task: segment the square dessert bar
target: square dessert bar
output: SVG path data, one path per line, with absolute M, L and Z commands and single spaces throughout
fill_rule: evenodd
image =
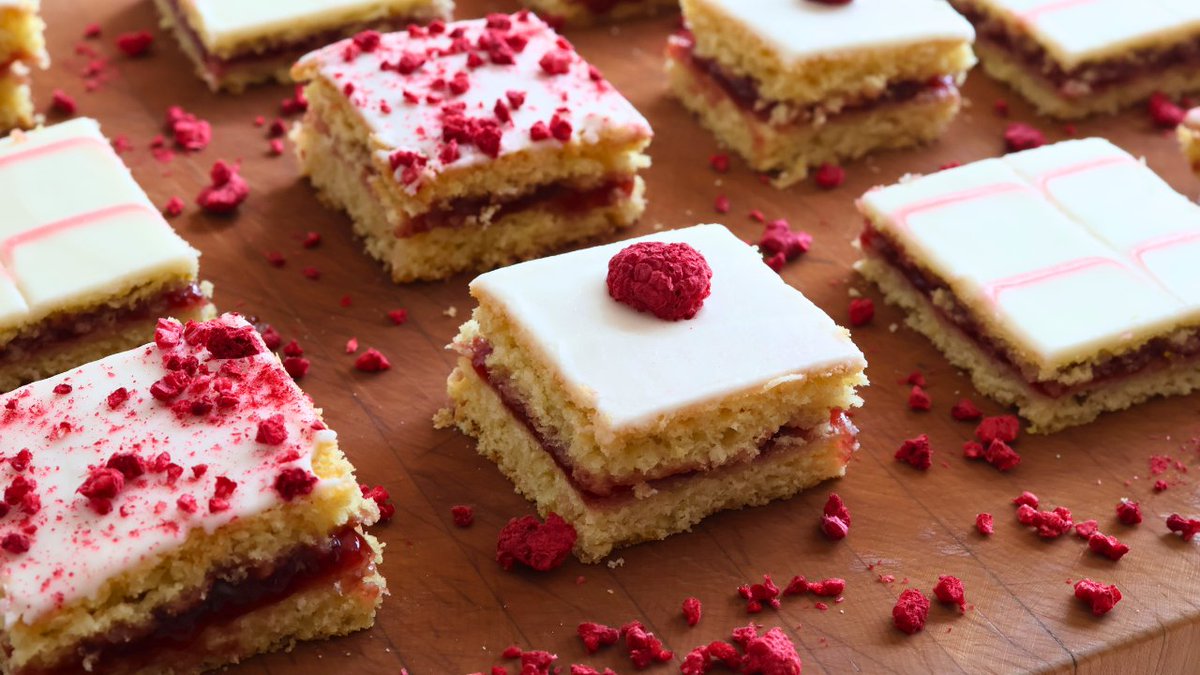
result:
M 858 434 L 844 411 L 862 404 L 855 389 L 866 384 L 864 359 L 845 330 L 763 264 L 759 254 L 720 225 L 704 225 L 532 261 L 482 275 L 469 288 L 480 304 L 453 343 L 460 357 L 448 383 L 453 421 L 462 432 L 478 439 L 478 452 L 495 462 L 544 516 L 553 511 L 571 523 L 579 533 L 575 553 L 583 561 L 597 561 L 618 546 L 659 539 L 686 530 L 716 511 L 767 503 L 844 473 Z M 605 284 L 611 258 L 634 243 L 688 244 L 711 268 L 711 293 L 691 320 L 666 321 L 613 300 Z
M 0 397 L 0 480 L 6 489 L 0 527 L 0 601 L 0 671 L 10 675 L 57 673 L 197 673 L 303 640 L 338 635 L 370 626 L 387 584 L 378 572 L 381 545 L 362 530 L 378 518 L 376 503 L 363 499 L 351 466 L 338 448 L 337 437 L 247 321 L 232 314 L 205 323 L 161 321 L 151 344 L 98 361 Z
M 212 285 L 197 280 L 199 254 L 177 235 L 134 180 L 93 119 L 81 118 L 0 140 L 0 200 L 5 214 L 0 219 L 0 392 L 8 390 L 145 342 L 152 336 L 157 318 L 170 315 L 185 319 L 210 318 L 215 312 L 210 300 Z
M 1188 112 L 1182 124 L 1177 127 L 1177 134 L 1186 156 L 1193 171 L 1200 176 L 1200 107 Z
M 214 91 L 222 89 L 238 92 L 253 84 L 274 80 L 288 83 L 290 68 L 299 57 L 312 50 L 369 28 L 384 30 L 399 29 L 409 24 L 449 18 L 454 7 L 451 0 L 156 0 L 164 27 L 172 29 L 183 51 L 196 65 L 197 73 Z
M 589 25 L 601 22 L 621 20 L 658 14 L 678 10 L 679 4 L 678 0 L 524 0 L 524 4 L 555 25 Z
M 1088 139 L 1062 143 L 947 170 L 868 192 L 858 204 L 868 223 L 860 241 L 864 256 L 856 266 L 861 274 L 878 285 L 888 299 L 908 313 L 907 325 L 929 337 L 954 365 L 969 372 L 977 389 L 1003 403 L 1016 406 L 1035 432 L 1049 432 L 1089 422 L 1105 411 L 1120 410 L 1158 395 L 1185 394 L 1200 386 L 1200 207 L 1177 193 L 1141 162 L 1103 139 Z
M 982 65 L 988 74 L 1012 86 L 1042 113 L 1060 118 L 1079 118 L 1098 113 L 1113 113 L 1160 91 L 1171 95 L 1200 90 L 1200 3 L 1181 0 L 950 0 L 951 4 L 973 23 L 978 33 L 977 48 Z
M 644 184 L 637 172 L 650 163 L 642 152 L 652 139 L 649 124 L 568 42 L 532 13 L 521 12 L 382 35 L 367 33 L 305 56 L 292 72 L 297 80 L 307 81 L 308 113 L 293 134 L 302 166 L 327 203 L 348 211 L 370 254 L 386 264 L 396 282 L 443 278 L 462 271 L 487 269 L 534 257 L 631 225 L 644 210 Z
M 778 172 L 780 186 L 802 180 L 812 167 L 857 158 L 876 150 L 911 146 L 938 138 L 962 106 L 958 86 L 974 63 L 971 26 L 941 0 L 860 0 L 836 6 L 800 0 L 682 0 L 685 28 L 670 38 L 667 51 L 667 69 L 672 91 L 723 144 L 742 155 L 755 171 Z
M 49 61 L 45 50 L 43 34 L 44 24 L 39 15 L 39 0 L 0 0 L 0 136 L 15 128 L 29 128 L 35 124 L 36 119 L 27 79 L 30 66 L 45 67 Z

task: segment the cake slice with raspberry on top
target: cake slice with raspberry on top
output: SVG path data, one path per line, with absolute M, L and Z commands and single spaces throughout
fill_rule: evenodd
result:
M 444 278 L 460 271 L 483 270 L 546 254 L 574 243 L 607 235 L 632 224 L 644 210 L 644 183 L 637 173 L 650 163 L 643 151 L 652 138 L 649 124 L 607 80 L 541 19 L 526 11 L 381 35 L 368 32 L 305 56 L 294 69 L 295 79 L 307 82 L 308 113 L 293 134 L 303 169 L 327 202 L 348 212 L 369 254 L 386 264 L 396 282 Z
M 656 15 L 678 10 L 678 0 L 524 0 L 524 4 L 555 25 L 585 26 L 603 22 L 615 21 Z
M 247 321 L 232 314 L 203 323 L 160 320 L 153 343 L 86 365 L 0 397 L 0 483 L 5 487 L 0 519 L 0 671 L 12 675 L 46 675 L 73 673 L 195 673 L 233 663 L 258 653 L 369 627 L 386 587 L 378 571 L 381 545 L 362 529 L 379 518 L 375 502 L 364 497 L 332 430 Z
M 15 128 L 28 128 L 34 125 L 36 118 L 28 82 L 28 74 L 31 67 L 47 67 L 49 60 L 44 44 L 44 23 L 39 15 L 40 0 L 0 0 L 0 136 Z
M 846 411 L 861 404 L 855 389 L 866 384 L 864 359 L 847 332 L 764 264 L 759 254 L 720 225 L 703 225 L 533 261 L 481 275 L 469 286 L 479 305 L 452 344 L 459 361 L 447 384 L 453 407 L 441 419 L 477 439 L 479 452 L 496 463 L 543 515 L 557 514 L 576 530 L 575 554 L 583 561 L 597 561 L 616 547 L 663 538 L 688 529 L 716 511 L 767 503 L 842 474 L 858 441 Z

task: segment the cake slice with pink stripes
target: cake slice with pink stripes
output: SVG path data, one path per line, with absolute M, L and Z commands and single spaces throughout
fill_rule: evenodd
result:
M 1123 409 L 1159 395 L 1181 395 L 1200 389 L 1200 265 L 1200 207 L 1176 192 L 1142 162 L 1107 141 L 1093 138 L 1062 143 L 951 169 L 868 192 L 858 202 L 867 224 L 859 242 L 864 255 L 855 269 L 880 287 L 887 299 L 907 312 L 907 325 L 930 338 L 954 365 L 969 372 L 977 388 L 1000 402 L 1016 406 L 1037 433 L 1088 423 L 1104 412 Z
M 182 320 L 212 318 L 211 285 L 198 280 L 198 253 L 179 237 L 140 188 L 94 120 L 82 118 L 0 140 L 0 204 L 4 204 L 4 217 L 0 219 L 0 393 L 149 341 L 159 317 L 173 316 Z

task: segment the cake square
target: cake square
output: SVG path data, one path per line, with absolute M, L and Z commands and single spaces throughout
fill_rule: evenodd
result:
M 527 11 L 382 35 L 367 33 L 305 56 L 292 71 L 297 80 L 307 82 L 308 113 L 292 133 L 303 169 L 328 203 L 348 212 L 370 255 L 383 262 L 396 282 L 443 278 L 462 271 L 487 269 L 538 256 L 631 225 L 644 210 L 644 184 L 637 172 L 650 163 L 643 151 L 652 138 L 649 124 L 626 99 L 547 24 Z
M 682 0 L 685 28 L 668 40 L 667 69 L 672 91 L 723 144 L 742 155 L 754 170 L 779 173 L 778 185 L 787 185 L 803 179 L 812 167 L 854 159 L 877 150 L 910 146 L 938 138 L 962 106 L 958 86 L 974 63 L 972 27 L 941 0 L 861 0 L 837 6 L 796 0 Z
M 678 0 L 523 0 L 525 5 L 535 11 L 553 25 L 560 26 L 564 25 L 583 26 L 604 22 L 615 21 L 656 15 L 678 10 L 679 5 Z
M 615 548 L 684 531 L 716 511 L 766 503 L 843 474 L 858 441 L 846 411 L 861 404 L 855 389 L 866 384 L 864 359 L 845 330 L 763 264 L 759 254 L 720 225 L 704 225 L 532 261 L 481 275 L 469 287 L 479 305 L 452 344 L 459 361 L 448 382 L 452 424 L 478 440 L 478 452 L 495 462 L 542 514 L 557 513 L 577 529 L 576 555 L 587 563 L 599 560 Z M 711 269 L 711 293 L 692 319 L 667 322 L 614 301 L 605 286 L 609 262 L 617 253 L 638 242 L 684 243 L 702 255 Z
M 1069 0 L 950 0 L 951 4 L 972 22 L 978 33 L 977 50 L 985 72 L 1013 87 L 1043 114 L 1065 119 L 1080 118 L 1099 113 L 1114 113 L 1159 91 L 1174 96 L 1200 88 L 1200 4 L 1186 0 Z
M 144 343 L 152 336 L 157 317 L 173 315 L 185 320 L 212 317 L 211 284 L 197 280 L 199 254 L 178 236 L 140 188 L 93 119 L 78 119 L 0 140 L 0 200 L 6 211 L 0 222 L 0 392 Z
M 380 544 L 362 530 L 379 518 L 376 504 L 363 498 L 352 467 L 338 448 L 337 437 L 248 322 L 234 314 L 202 323 L 161 320 L 153 343 L 94 362 L 0 397 L 0 480 L 6 488 L 0 549 L 1 670 L 6 673 L 191 673 L 218 667 L 302 640 L 333 636 L 370 626 L 386 586 L 378 571 Z
M 290 68 L 299 57 L 312 50 L 367 29 L 392 30 L 402 28 L 409 24 L 449 18 L 453 10 L 453 0 L 289 0 L 285 2 L 256 0 L 155 0 L 164 27 L 172 29 L 183 51 L 196 65 L 197 73 L 212 89 L 240 92 L 250 85 L 273 80 L 288 82 Z
M 1177 135 L 1190 166 L 1195 173 L 1200 177 L 1200 108 L 1196 108 L 1189 111 L 1182 124 L 1177 127 Z
M 908 312 L 907 325 L 929 337 L 954 365 L 970 372 L 976 388 L 1002 403 L 1016 406 L 1035 432 L 1050 432 L 1091 421 L 1104 412 L 1123 409 L 1158 395 L 1185 394 L 1200 387 L 1200 277 L 1194 264 L 1200 251 L 1200 207 L 1176 192 L 1137 159 L 1103 139 L 1089 139 L 1065 142 L 951 169 L 868 192 L 858 203 L 868 223 L 859 241 L 864 255 L 855 268 L 880 287 L 887 299 Z

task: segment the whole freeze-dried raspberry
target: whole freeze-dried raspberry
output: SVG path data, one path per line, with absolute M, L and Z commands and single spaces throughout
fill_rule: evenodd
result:
M 618 629 L 594 622 L 583 622 L 578 625 L 577 633 L 589 654 L 594 654 L 602 647 L 616 644 L 620 636 Z
M 1141 512 L 1139 503 L 1124 498 L 1116 505 L 1116 512 L 1118 520 L 1123 524 L 1131 526 L 1139 524 L 1144 520 Z
M 994 520 L 992 515 L 988 513 L 981 513 L 977 515 L 976 522 L 976 528 L 980 535 L 989 536 L 994 533 Z
M 910 588 L 903 591 L 899 597 L 893 609 L 893 621 L 896 628 L 905 633 L 911 635 L 924 629 L 930 607 L 930 601 L 920 590 Z
M 1169 531 L 1180 534 L 1184 541 L 1191 541 L 1200 531 L 1200 519 L 1191 519 L 1185 518 L 1179 514 L 1172 514 L 1166 519 L 1166 524 Z
M 748 674 L 757 673 L 776 675 L 800 675 L 802 671 L 802 661 L 795 648 L 794 642 L 780 628 L 770 628 L 765 634 L 750 639 L 746 644 L 740 672 Z
M 961 612 L 965 612 L 965 591 L 962 581 L 956 577 L 949 575 L 941 575 L 933 590 L 935 595 L 940 602 L 957 605 Z
M 639 242 L 623 249 L 609 261 L 607 280 L 608 291 L 612 298 L 641 312 L 650 312 L 662 320 L 674 321 L 694 318 L 711 292 L 712 271 L 703 255 L 685 243 Z
M 927 435 L 923 434 L 915 438 L 905 440 L 895 454 L 895 459 L 908 464 L 920 470 L 928 470 L 932 465 L 932 457 L 933 451 Z
M 1004 138 L 1006 149 L 1010 152 L 1014 152 L 1032 149 L 1045 145 L 1046 141 L 1045 135 L 1039 130 L 1027 124 L 1021 123 L 1011 123 L 1004 132 Z
M 1122 543 L 1114 537 L 1105 535 L 1097 531 L 1092 534 L 1088 540 L 1089 549 L 1095 553 L 1105 556 L 1114 561 L 1118 560 L 1131 550 L 1128 545 Z
M 1088 603 L 1094 616 L 1103 616 L 1113 609 L 1122 598 L 1121 591 L 1114 585 L 1105 585 L 1090 579 L 1083 579 L 1076 583 L 1074 590 L 1075 597 Z
M 503 569 L 510 570 L 518 562 L 535 570 L 545 572 L 556 568 L 564 562 L 577 540 L 577 533 L 573 526 L 555 513 L 550 513 L 543 524 L 534 515 L 511 519 L 500 532 L 497 544 L 496 559 Z
M 875 309 L 873 301 L 869 298 L 853 298 L 849 304 L 849 320 L 851 325 L 855 327 L 863 326 L 871 321 L 874 317 L 875 313 Z
M 237 166 L 218 160 L 213 166 L 210 172 L 211 184 L 203 189 L 196 199 L 196 203 L 207 212 L 215 214 L 228 214 L 236 210 L 239 205 L 245 201 L 249 194 L 249 187 L 245 180 L 239 175 Z

